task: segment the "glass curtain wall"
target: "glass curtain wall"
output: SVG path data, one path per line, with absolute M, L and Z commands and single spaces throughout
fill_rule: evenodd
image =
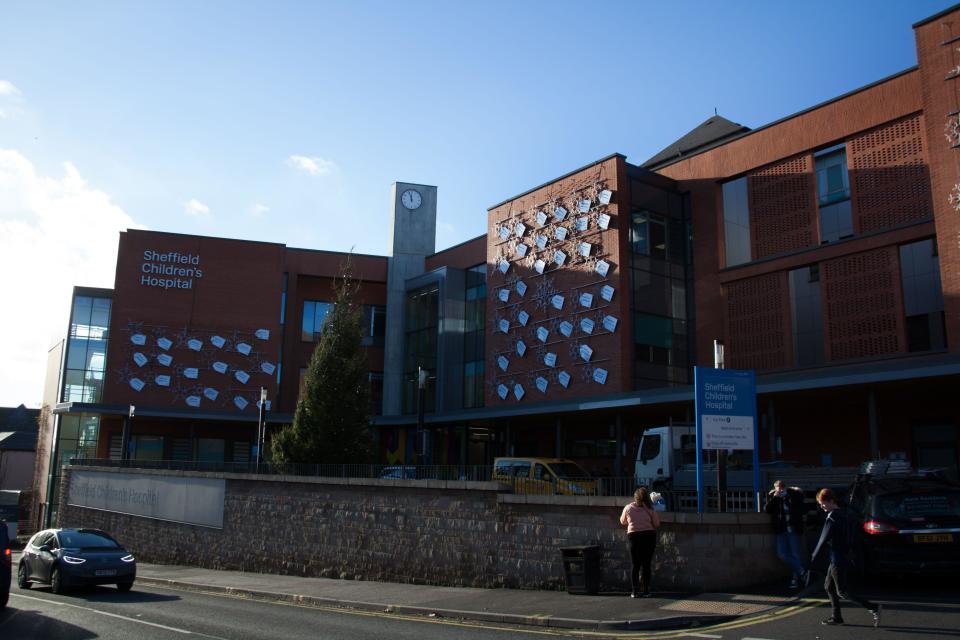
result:
M 110 316 L 112 300 L 106 297 L 75 295 L 72 304 L 65 358 L 64 378 L 60 398 L 61 402 L 87 403 L 94 404 L 102 402 L 104 375 L 109 337 Z M 96 454 L 100 422 L 99 415 L 85 413 L 63 414 L 58 417 L 56 456 L 51 460 L 48 514 L 55 522 L 62 466 L 72 458 L 95 458 Z
M 439 284 L 433 284 L 408 292 L 405 308 L 405 328 L 403 412 L 408 414 L 417 412 L 418 390 L 418 367 L 422 367 L 427 373 L 425 412 L 434 412 L 436 407 L 436 388 L 437 354 L 439 319 Z
M 485 349 L 486 285 L 486 264 L 481 264 L 466 270 L 464 345 L 464 383 L 463 404 L 464 408 L 475 408 L 484 406 Z
M 632 212 L 630 229 L 632 297 L 634 328 L 634 389 L 661 387 L 689 383 L 689 362 L 687 296 L 688 227 L 682 221 L 648 211 Z
M 61 402 L 95 403 L 100 402 L 102 395 L 104 373 L 109 333 L 111 299 L 86 296 L 75 296 L 71 315 L 66 358 L 66 369 Z

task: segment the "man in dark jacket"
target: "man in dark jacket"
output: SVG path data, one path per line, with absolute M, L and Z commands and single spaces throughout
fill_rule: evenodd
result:
M 847 572 L 850 564 L 853 542 L 852 529 L 845 510 L 839 507 L 835 493 L 830 488 L 823 488 L 817 494 L 817 503 L 827 514 L 817 546 L 812 555 L 811 564 L 823 547 L 829 548 L 830 561 L 824 586 L 830 599 L 832 610 L 832 616 L 821 622 L 826 625 L 840 625 L 844 624 L 841 612 L 840 598 L 852 601 L 869 610 L 873 616 L 874 628 L 880 625 L 881 605 L 872 603 L 850 592 L 847 587 Z
M 802 538 L 804 514 L 806 510 L 802 491 L 796 487 L 785 487 L 782 480 L 775 480 L 773 489 L 769 492 L 765 511 L 773 516 L 773 525 L 776 536 L 778 557 L 791 568 L 792 576 L 790 587 L 797 588 L 802 584 L 805 571 L 802 560 Z

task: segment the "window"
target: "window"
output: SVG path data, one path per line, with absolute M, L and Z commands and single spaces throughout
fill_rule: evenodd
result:
M 909 351 L 925 351 L 946 348 L 946 340 L 944 306 L 936 242 L 933 238 L 900 246 L 900 263 L 905 316 Z
M 139 435 L 134 435 L 130 437 L 132 452 L 132 458 L 136 460 L 160 460 L 164 459 L 164 440 L 162 436 Z
M 382 305 L 362 305 L 362 344 L 365 346 L 383 346 L 384 344 L 386 313 L 386 307 Z
M 641 313 L 634 313 L 634 328 L 635 358 L 638 362 L 666 366 L 671 365 L 671 348 L 673 344 L 673 323 L 670 318 Z
M 820 235 L 821 243 L 835 242 L 853 236 L 849 181 L 845 149 L 842 145 L 838 148 L 832 148 L 816 154 L 816 175 L 820 223 Z
M 660 453 L 660 446 L 661 436 L 658 434 L 654 435 L 644 435 L 642 447 L 640 454 L 641 462 L 645 462 L 656 458 Z
M 466 272 L 465 308 L 464 321 L 464 375 L 463 408 L 473 408 L 484 406 L 485 339 L 484 330 L 486 314 L 486 263 L 469 268 Z
M 374 415 L 382 415 L 383 399 L 383 384 L 384 376 L 383 372 L 368 372 L 368 379 L 370 390 L 371 412 Z
M 208 438 L 197 438 L 197 460 L 201 462 L 209 462 L 222 463 L 225 459 L 225 441 L 222 439 Z
M 824 342 L 819 271 L 818 264 L 789 271 L 789 284 L 791 307 L 794 354 L 794 359 L 797 366 L 808 366 L 824 363 Z
M 439 287 L 436 283 L 408 292 L 406 303 L 406 327 L 404 357 L 404 384 L 403 409 L 405 413 L 416 413 L 419 394 L 418 368 L 422 367 L 427 373 L 427 381 L 425 397 L 425 411 L 430 412 L 434 411 L 436 406 L 436 378 L 439 317 Z
M 751 258 L 750 224 L 747 177 L 745 177 L 722 184 L 725 246 L 726 267 L 750 262 Z
M 667 260 L 667 226 L 664 219 L 646 212 L 632 213 L 631 228 L 631 244 L 633 253 L 663 260 Z
M 304 301 L 302 327 L 302 334 L 301 341 L 310 342 L 318 340 L 321 332 L 327 320 L 335 305 L 333 302 L 312 301 L 308 300 Z

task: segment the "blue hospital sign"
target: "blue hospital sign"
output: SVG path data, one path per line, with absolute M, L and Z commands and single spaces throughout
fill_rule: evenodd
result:
M 702 438 L 701 449 L 753 450 L 755 445 L 756 408 L 755 377 L 753 371 L 714 369 L 697 367 L 695 373 L 696 399 L 696 413 Z

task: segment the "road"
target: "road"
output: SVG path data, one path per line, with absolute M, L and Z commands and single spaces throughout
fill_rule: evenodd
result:
M 428 618 L 357 612 L 252 601 L 234 597 L 136 585 L 132 592 L 123 594 L 110 587 L 94 588 L 57 596 L 40 586 L 26 592 L 12 585 L 9 607 L 0 614 L 0 637 L 4 640 L 83 640 L 93 638 L 112 640 L 153 640 L 194 637 L 221 640 L 295 640 L 385 638 L 400 640 L 533 638 L 545 636 L 561 637 L 682 638 L 720 640 L 819 640 L 875 638 L 931 640 L 960 638 L 960 591 L 954 586 L 897 583 L 874 589 L 867 593 L 885 604 L 883 627 L 874 630 L 868 612 L 851 609 L 845 613 L 846 627 L 823 627 L 818 622 L 830 613 L 826 607 L 810 600 L 809 606 L 787 616 L 767 616 L 707 628 L 654 633 L 597 634 L 561 632 L 544 629 L 502 627 Z

